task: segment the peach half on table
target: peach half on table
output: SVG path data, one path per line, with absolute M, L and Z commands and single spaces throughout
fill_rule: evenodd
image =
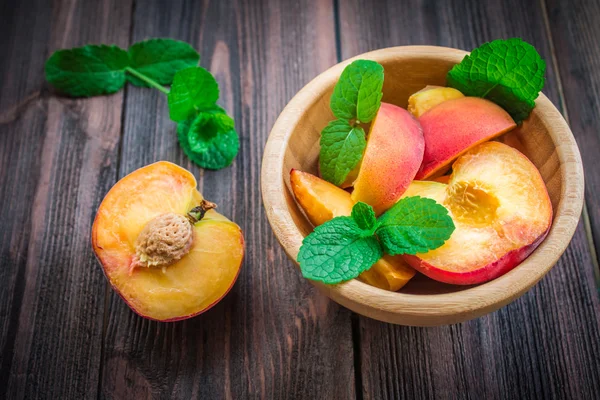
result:
M 320 225 L 335 217 L 342 216 L 349 216 L 355 203 L 348 192 L 326 181 L 311 174 L 297 170 L 292 170 L 290 174 L 291 188 L 298 203 L 311 223 L 315 226 Z M 386 255 L 370 268 L 358 277 L 362 281 L 376 287 L 387 290 L 396 291 L 403 287 L 415 274 L 415 270 L 409 266 L 400 256 L 392 256 Z
M 99 207 L 92 229 L 92 242 L 93 248 L 108 280 L 114 289 L 137 314 L 150 319 L 161 321 L 174 321 L 189 318 L 208 310 L 227 294 L 237 279 L 244 254 L 244 239 L 240 227 L 215 211 L 213 203 L 207 202 L 196 188 L 196 180 L 190 172 L 172 163 L 161 161 L 139 169 L 121 179 L 108 193 Z
M 372 206 L 378 216 L 388 209 L 399 199 L 415 176 L 422 162 L 425 145 L 421 128 L 418 122 L 409 112 L 402 108 L 394 105 L 382 102 L 379 111 L 371 124 L 366 147 L 352 194 L 352 198 L 355 202 L 362 201 Z
M 419 117 L 419 121 L 422 127 L 425 144 L 425 149 L 421 166 L 416 176 L 417 180 L 434 178 L 446 172 L 453 161 L 469 149 L 478 144 L 487 141 L 505 133 L 516 127 L 514 120 L 507 112 L 493 102 L 478 97 L 462 97 L 442 102 L 434 106 Z
M 413 256 L 404 255 L 404 259 L 414 268 L 433 279 L 447 283 L 463 285 L 482 283 L 496 278 L 512 269 L 532 253 L 547 235 L 552 222 L 552 207 L 545 184 L 538 170 L 523 154 L 504 144 L 496 142 L 486 142 L 473 148 L 459 158 L 453 165 L 453 172 L 447 184 L 433 181 L 414 181 L 403 196 L 420 196 L 434 199 L 448 209 L 456 228 L 447 242 L 442 246 L 426 253 Z

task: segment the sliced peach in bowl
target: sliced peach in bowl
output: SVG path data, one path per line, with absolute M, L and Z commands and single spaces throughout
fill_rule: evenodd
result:
M 432 108 L 443 102 L 450 100 L 465 97 L 459 90 L 453 88 L 429 85 L 409 97 L 408 104 L 408 111 L 413 115 L 418 118 Z
M 362 201 L 372 206 L 378 216 L 394 204 L 399 199 L 415 176 L 423 159 L 424 143 L 421 127 L 414 117 L 404 109 L 397 106 L 381 102 L 381 106 L 371 125 L 366 148 L 354 186 L 352 198 L 355 202 Z
M 456 228 L 449 240 L 442 246 L 427 253 L 404 257 L 410 265 L 431 278 L 441 282 L 465 285 L 487 282 L 509 271 L 530 255 L 548 233 L 552 220 L 552 206 L 544 182 L 537 169 L 523 154 L 504 144 L 496 142 L 486 142 L 475 147 L 460 157 L 453 165 L 453 171 L 448 184 L 424 181 L 414 181 L 404 196 L 420 196 L 434 199 L 448 209 Z
M 315 227 L 320 225 L 335 217 L 342 216 L 349 216 L 355 203 L 348 192 L 328 182 L 309 173 L 293 170 L 290 174 L 291 187 L 297 202 L 301 207 L 304 213 Z M 403 287 L 415 274 L 415 270 L 408 265 L 400 256 L 392 256 L 386 255 L 367 271 L 363 272 L 359 277 L 359 279 L 373 286 L 387 290 L 396 291 Z
M 92 229 L 92 242 L 93 248 L 108 280 L 115 290 L 136 313 L 147 318 L 162 321 L 174 321 L 189 318 L 209 309 L 227 294 L 237 279 L 244 253 L 244 241 L 241 228 L 213 209 L 214 205 L 204 200 L 196 188 L 196 180 L 190 172 L 170 162 L 158 162 L 137 170 L 121 179 L 108 193 L 99 207 Z
M 515 122 L 509 114 L 496 104 L 484 99 L 473 97 L 464 97 L 443 102 L 430 109 L 419 118 L 422 127 L 425 144 L 425 149 L 422 164 L 416 176 L 417 180 L 426 179 L 442 175 L 456 158 L 477 144 L 487 141 L 507 132 L 516 127 Z

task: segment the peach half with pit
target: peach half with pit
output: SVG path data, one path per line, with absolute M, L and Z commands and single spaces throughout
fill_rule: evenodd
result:
M 196 188 L 196 180 L 190 172 L 172 163 L 161 161 L 139 169 L 119 180 L 108 193 L 100 205 L 92 229 L 92 242 L 93 248 L 108 280 L 114 289 L 137 314 L 150 319 L 161 321 L 174 321 L 189 318 L 208 310 L 227 294 L 237 279 L 244 254 L 244 239 L 240 227 L 215 211 L 215 204 L 206 201 Z
M 379 110 L 371 125 L 366 147 L 352 194 L 354 202 L 362 201 L 372 206 L 378 216 L 389 208 L 390 208 L 401 196 L 414 178 L 422 162 L 424 149 L 424 140 L 421 127 L 416 119 L 406 110 L 397 106 L 382 102 Z
M 453 165 L 453 172 L 447 184 L 433 181 L 414 181 L 404 195 L 432 198 L 447 208 L 455 224 L 455 230 L 445 244 L 434 250 L 413 256 L 405 255 L 404 259 L 417 270 L 435 280 L 447 283 L 465 285 L 482 283 L 496 278 L 511 270 L 531 254 L 547 235 L 552 222 L 552 206 L 543 179 L 533 163 L 517 150 L 499 142 L 486 142 L 475 147 L 460 157 Z
M 462 97 L 440 103 L 420 116 L 419 121 L 422 127 L 425 144 L 425 149 L 421 166 L 416 176 L 417 180 L 434 178 L 445 173 L 454 160 L 474 146 L 487 141 L 507 132 L 516 127 L 514 120 L 506 111 L 491 101 L 475 97 Z
M 292 170 L 290 174 L 290 182 L 295 198 L 309 220 L 314 226 L 320 225 L 335 217 L 342 216 L 349 216 L 355 203 L 348 192 L 326 181 L 311 174 L 297 170 Z M 385 255 L 368 270 L 362 273 L 358 278 L 362 281 L 376 287 L 387 290 L 396 291 L 403 287 L 415 274 L 415 270 L 409 266 L 400 256 L 393 256 Z

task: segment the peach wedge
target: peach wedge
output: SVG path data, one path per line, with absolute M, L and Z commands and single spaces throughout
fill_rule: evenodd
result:
M 207 310 L 225 296 L 236 281 L 244 254 L 244 239 L 239 226 L 213 210 L 214 204 L 205 201 L 196 188 L 196 180 L 190 172 L 170 162 L 158 162 L 139 169 L 124 177 L 110 190 L 99 207 L 92 229 L 92 245 L 107 278 L 114 289 L 137 314 L 150 319 L 162 321 L 174 321 L 188 318 Z
M 397 106 L 381 102 L 381 106 L 371 125 L 366 148 L 352 194 L 352 198 L 355 202 L 362 201 L 372 206 L 378 216 L 394 204 L 399 199 L 415 176 L 423 159 L 424 141 L 421 127 L 415 118 L 407 111 Z
M 543 180 L 535 166 L 522 154 L 509 146 L 496 142 L 487 142 L 477 146 L 460 157 L 454 164 L 448 184 L 430 181 L 414 181 L 406 192 L 404 196 L 420 196 L 434 199 L 448 209 L 456 228 L 449 240 L 442 246 L 426 253 L 403 257 L 409 264 L 422 273 L 438 281 L 459 285 L 477 284 L 491 280 L 511 270 L 532 253 L 546 236 L 552 221 L 552 206 Z
M 293 193 L 298 203 L 312 224 L 316 226 L 320 225 L 335 217 L 342 216 L 349 216 L 355 203 L 348 192 L 311 174 L 293 169 L 290 174 L 290 180 Z M 359 277 L 359 279 L 373 286 L 387 290 L 396 291 L 402 287 L 415 275 L 415 271 L 399 256 L 392 256 L 386 255 L 367 271 L 363 272 Z
M 413 115 L 418 118 L 427 111 L 441 103 L 450 100 L 465 97 L 462 93 L 456 89 L 448 87 L 432 86 L 426 86 L 426 87 L 410 96 L 408 102 L 408 111 Z
M 516 124 L 509 114 L 496 104 L 484 99 L 473 97 L 465 97 L 443 102 L 421 115 L 419 121 L 422 127 L 425 144 L 425 149 L 422 163 L 416 177 L 419 181 L 443 174 L 456 158 L 474 146 L 498 136 L 514 128 Z

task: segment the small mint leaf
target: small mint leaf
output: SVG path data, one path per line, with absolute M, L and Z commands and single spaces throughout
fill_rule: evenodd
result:
M 442 246 L 451 235 L 455 228 L 454 224 L 446 208 L 431 199 L 416 196 L 403 198 L 378 219 L 379 226 L 375 232 L 386 252 L 391 255 L 424 253 Z
M 381 103 L 383 82 L 384 80 L 384 70 L 382 66 L 375 61 L 365 60 L 356 60 L 347 66 L 342 73 L 334 89 L 330 102 L 330 106 L 333 113 L 337 118 L 341 119 L 350 120 L 355 118 L 362 122 L 370 122 L 376 115 Z
M 47 61 L 45 65 L 46 80 L 61 92 L 73 97 L 86 97 L 114 93 L 120 90 L 125 85 L 125 69 L 129 64 L 129 58 L 126 51 L 116 46 L 98 45 L 88 45 L 83 47 L 59 50 L 53 53 Z
M 173 81 L 174 76 L 177 71 L 190 67 L 196 66 L 198 64 L 200 57 L 199 53 L 189 44 L 185 42 L 171 39 L 151 39 L 135 43 L 129 48 L 128 52 L 130 59 L 130 67 L 154 81 L 163 85 L 170 85 Z M 127 75 L 128 81 L 137 86 L 150 87 L 147 83 L 132 75 Z
M 528 117 L 535 106 L 535 101 L 543 87 L 545 81 L 544 76 L 547 65 L 533 46 L 519 38 L 513 38 L 505 40 L 496 40 L 486 43 L 475 49 L 449 71 L 447 76 L 448 86 L 458 89 L 466 96 L 473 96 L 485 98 L 497 104 L 506 110 L 518 124 Z
M 355 222 L 356 222 L 360 229 L 367 230 L 372 230 L 375 226 L 377 222 L 374 210 L 371 206 L 363 202 L 359 202 L 353 206 L 351 215 Z
M 177 131 L 179 141 L 185 153 L 191 160 L 202 168 L 213 169 L 221 169 L 230 165 L 237 154 L 240 146 L 238 134 L 235 130 L 233 119 L 226 115 L 220 107 L 216 106 L 215 108 L 202 112 L 192 119 L 179 123 Z
M 383 256 L 381 246 L 374 235 L 366 236 L 363 231 L 351 217 L 337 217 L 315 228 L 313 232 L 304 239 L 298 255 L 298 260 L 303 276 L 309 279 L 323 282 L 327 284 L 335 284 L 355 278 L 368 269 Z
M 338 186 L 344 182 L 347 176 L 356 166 L 361 160 L 366 144 L 366 136 L 364 130 L 360 127 L 353 127 L 347 121 L 341 120 L 334 120 L 327 125 L 321 133 L 320 145 L 321 145 L 319 161 L 321 174 L 324 179 Z
M 191 67 L 176 72 L 173 81 L 168 97 L 168 104 L 171 119 L 178 122 L 184 121 L 196 114 L 197 111 L 201 111 L 213 107 L 218 99 L 219 95 L 219 91 L 218 84 L 212 74 L 204 68 L 198 67 Z

